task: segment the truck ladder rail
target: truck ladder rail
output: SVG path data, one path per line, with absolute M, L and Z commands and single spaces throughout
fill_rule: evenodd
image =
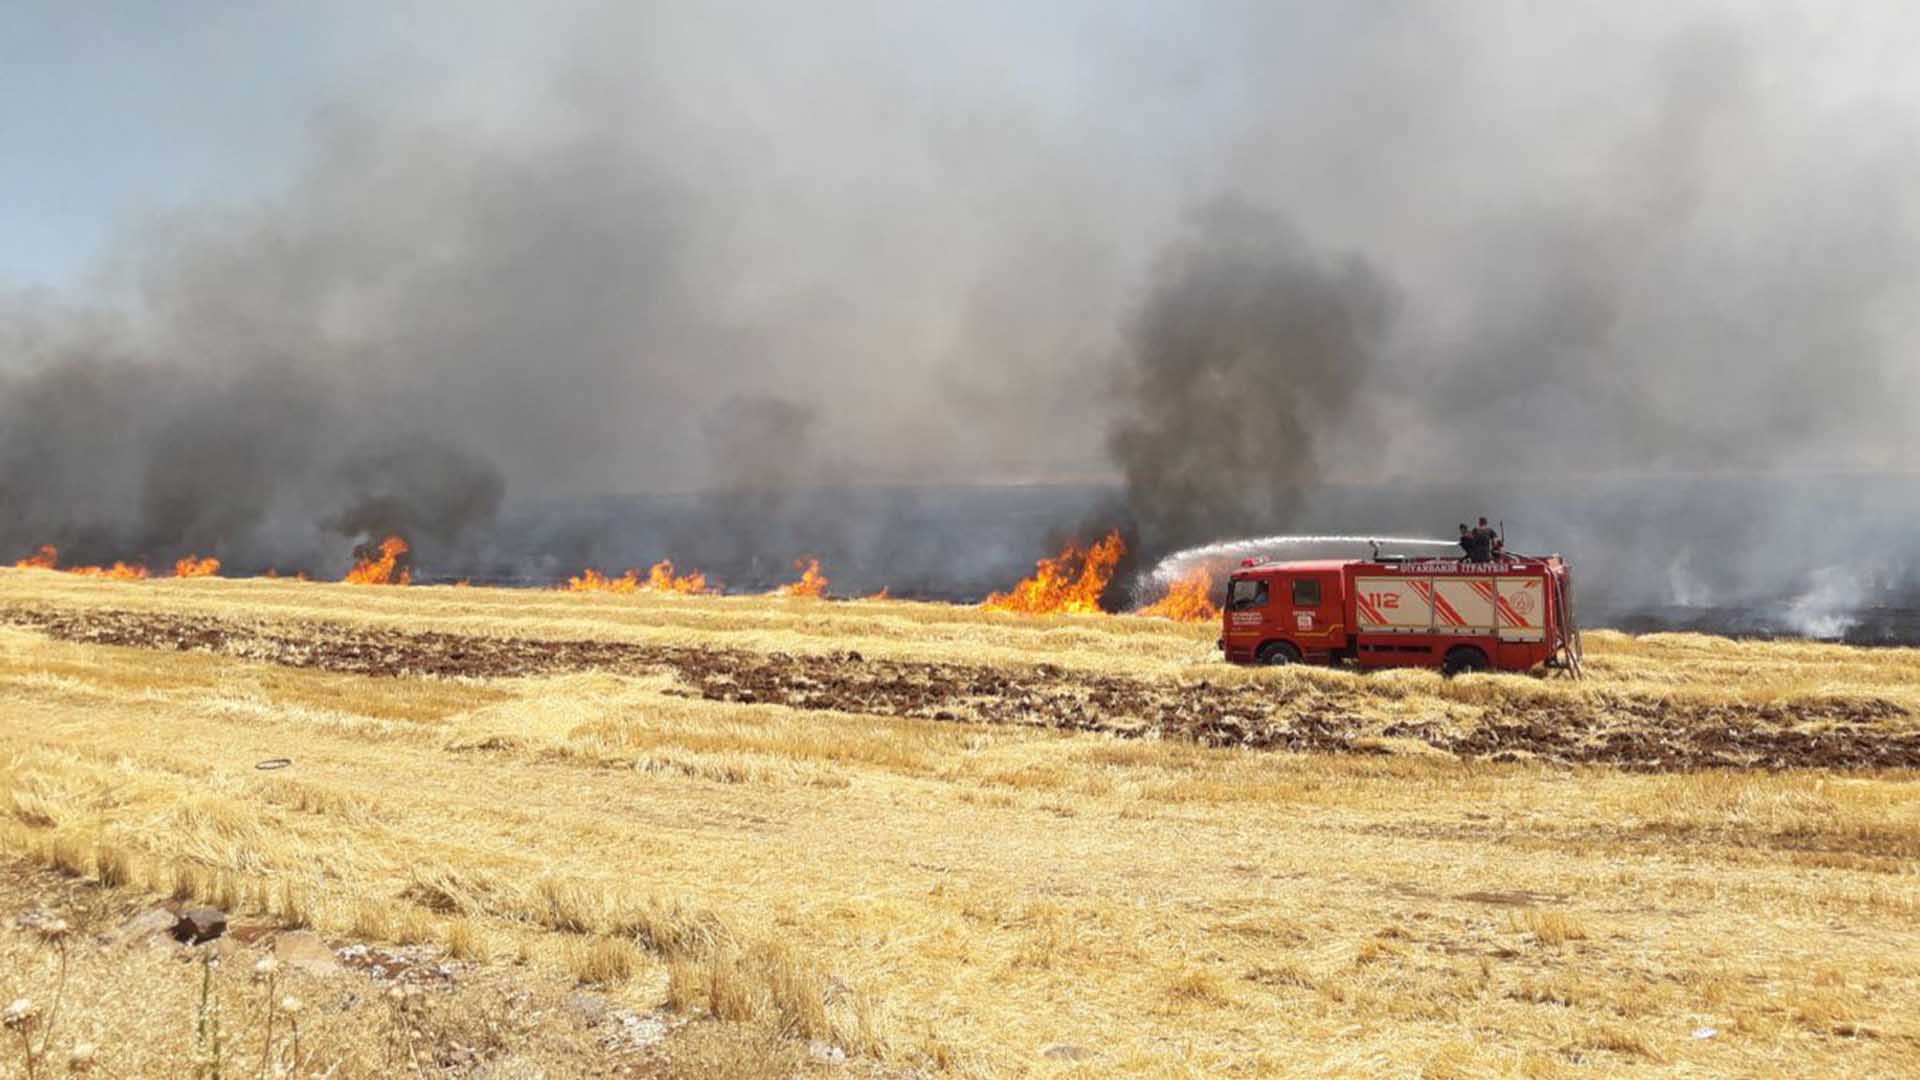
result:
M 1559 626 L 1559 641 L 1556 650 L 1560 655 L 1562 669 L 1575 679 L 1581 679 L 1585 676 L 1582 665 L 1583 653 L 1581 636 L 1566 588 L 1564 579 L 1556 575 L 1554 581 L 1556 607 L 1560 613 Z

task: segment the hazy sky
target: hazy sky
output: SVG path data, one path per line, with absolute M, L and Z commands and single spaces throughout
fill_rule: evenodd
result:
M 174 206 L 260 197 L 288 181 L 318 113 L 343 104 L 478 121 L 488 113 L 510 113 L 551 86 L 584 51 L 623 48 L 622 39 L 594 41 L 612 11 L 640 4 L 471 2 L 415 3 L 186 0 L 161 5 L 135 0 L 77 4 L 56 0 L 12 0 L 0 9 L 0 203 L 0 283 L 69 285 L 94 266 L 116 230 L 145 213 Z M 976 6 L 962 19 L 925 4 L 925 21 L 942 24 L 940 50 L 980 49 L 982 86 L 1011 77 L 1010 96 L 1067 99 L 1077 74 L 1070 44 L 1076 30 L 1110 17 L 1125 20 L 1126 6 L 1077 4 Z M 802 5 L 752 12 L 737 4 L 658 6 L 685 33 L 697 35 L 700 22 L 727 26 L 708 43 L 724 46 L 729 38 L 749 56 L 708 56 L 716 74 L 749 82 Z M 887 52 L 887 43 L 858 33 L 860 5 L 817 5 L 851 32 L 796 46 L 840 51 L 793 57 L 800 66 L 884 62 L 883 56 L 843 55 L 850 50 Z M 645 54 L 646 17 L 623 22 L 626 44 Z M 899 59 L 928 44 L 903 42 Z
M 325 26 L 309 24 L 298 34 L 292 6 L 275 14 L 243 4 L 41 3 L 22 0 L 0 9 L 0 192 L 0 277 L 16 283 L 72 283 L 100 256 L 116 224 L 140 213 L 179 203 L 251 197 L 284 180 L 310 113 L 339 76 L 342 58 Z

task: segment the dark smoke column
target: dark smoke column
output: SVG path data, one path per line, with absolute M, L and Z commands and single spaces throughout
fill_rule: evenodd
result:
M 1161 254 L 1154 285 L 1129 332 L 1125 355 L 1125 403 L 1111 433 L 1110 448 L 1126 479 L 1128 502 L 1147 550 L 1161 551 L 1226 536 L 1284 528 L 1288 514 L 1319 474 L 1315 441 L 1355 415 L 1361 390 L 1377 364 L 1392 310 L 1390 290 L 1359 258 L 1329 258 L 1309 249 L 1285 223 L 1237 198 L 1213 201 L 1194 216 L 1190 230 Z

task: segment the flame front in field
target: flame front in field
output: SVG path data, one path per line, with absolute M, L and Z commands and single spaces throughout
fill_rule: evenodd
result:
M 35 554 L 19 560 L 14 564 L 16 568 L 53 570 L 57 567 L 58 555 L 57 547 L 51 545 L 42 545 Z
M 116 561 L 110 566 L 79 566 L 66 568 L 66 572 L 87 577 L 100 577 L 118 580 L 142 580 L 151 575 L 144 565 Z M 52 570 L 58 569 L 58 549 L 52 545 L 42 545 L 35 554 L 15 563 L 15 567 Z
M 1117 529 L 1085 550 L 1072 542 L 1056 557 L 1039 560 L 1033 575 L 1019 582 L 1010 592 L 990 595 L 981 605 L 984 609 L 1028 614 L 1099 613 L 1099 602 L 1127 548 Z
M 267 579 L 274 580 L 292 580 L 300 582 L 306 582 L 311 579 L 306 571 L 299 571 L 292 575 L 283 575 L 275 568 L 269 568 L 262 576 Z
M 885 601 L 890 599 L 890 592 L 889 588 L 884 586 L 879 590 L 863 598 L 868 601 Z
M 646 588 L 655 591 L 690 594 L 705 593 L 709 587 L 705 573 L 695 571 L 682 576 L 676 576 L 672 560 L 663 560 L 650 567 Z
M 663 560 L 652 566 L 644 580 L 637 569 L 629 569 L 622 576 L 614 577 L 591 568 L 585 569 L 580 575 L 569 577 L 566 590 L 577 592 L 604 592 L 627 594 L 643 590 L 672 593 L 691 594 L 702 593 L 708 591 L 708 582 L 704 573 L 696 571 L 685 575 L 676 575 L 672 560 Z
M 402 537 L 395 535 L 386 538 L 379 544 L 377 556 L 370 552 L 362 555 L 343 580 L 347 583 L 377 585 L 408 585 L 411 581 L 411 568 L 402 564 L 411 548 Z
M 221 565 L 220 559 L 213 557 L 200 558 L 194 555 L 188 555 L 176 561 L 174 568 L 174 576 L 182 578 L 208 577 L 217 575 Z
M 780 587 L 777 591 L 779 595 L 792 597 L 811 598 L 823 598 L 829 585 L 829 579 L 822 573 L 819 558 L 804 557 L 793 562 L 795 569 L 803 572 L 800 580 Z
M 636 592 L 640 584 L 637 570 L 630 569 L 621 577 L 611 577 L 592 568 L 587 568 L 578 576 L 569 577 L 567 589 L 574 592 L 607 592 L 621 594 Z
M 1212 599 L 1214 587 L 1213 575 L 1205 566 L 1195 568 L 1174 582 L 1165 596 L 1159 600 L 1134 612 L 1138 615 L 1163 618 L 1179 622 L 1200 623 L 1220 621 L 1222 610 Z
M 145 566 L 117 561 L 110 566 L 89 566 L 69 567 L 66 572 L 82 576 L 107 578 L 117 580 L 141 580 L 149 577 L 149 571 Z

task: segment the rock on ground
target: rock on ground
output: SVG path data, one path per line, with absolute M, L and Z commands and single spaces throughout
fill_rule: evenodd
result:
M 313 976 L 329 976 L 341 973 L 346 970 L 329 948 L 312 931 L 300 930 L 278 934 L 274 939 L 272 948 L 274 957 L 281 965 Z

